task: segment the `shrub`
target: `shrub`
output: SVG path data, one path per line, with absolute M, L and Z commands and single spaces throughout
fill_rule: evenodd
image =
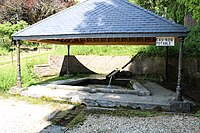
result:
M 185 57 L 200 57 L 200 24 L 197 25 L 191 28 L 191 32 L 190 32 L 185 40 L 184 46 L 183 53 Z M 165 54 L 165 47 L 148 46 L 144 47 L 146 48 L 141 49 L 142 55 L 149 56 L 164 56 Z M 178 44 L 173 47 L 169 47 L 169 56 L 173 56 L 174 57 L 178 56 L 179 50 L 179 44 Z
M 12 38 L 11 35 L 20 30 L 23 29 L 29 25 L 24 21 L 19 21 L 19 23 L 17 24 L 12 24 L 9 22 L 5 22 L 7 23 L 0 24 L 0 39 L 1 37 L 0 42 L 0 49 L 4 49 L 8 51 L 8 52 L 11 51 L 12 44 L 11 41 L 12 43 L 11 38 Z M 1 52 L 0 54 L 2 54 Z

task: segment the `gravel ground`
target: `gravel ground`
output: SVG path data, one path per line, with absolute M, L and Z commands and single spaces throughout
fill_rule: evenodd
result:
M 82 126 L 69 130 L 65 133 L 200 133 L 200 119 L 196 118 L 197 117 L 178 115 L 168 116 L 148 117 L 143 118 L 139 117 L 133 117 L 129 118 L 125 117 L 110 117 L 106 115 L 99 115 L 101 116 L 94 115 L 90 115 L 87 119 Z
M 25 102 L 21 101 L 17 101 L 13 99 L 1 99 L 0 97 L 0 133 L 36 133 L 40 131 L 45 127 L 50 124 L 49 122 L 45 120 L 45 117 L 53 111 L 55 110 L 51 107 L 47 105 L 39 105 L 29 104 Z
M 55 111 L 55 106 L 54 108 L 49 105 L 39 105 L 29 104 L 25 102 L 8 99 L 0 99 L 0 133 L 37 133 L 41 131 L 44 133 L 200 133 L 200 119 L 192 116 L 184 115 L 163 116 L 153 117 L 129 117 L 131 118 L 125 117 L 120 117 L 114 116 L 116 117 L 105 115 L 89 115 L 83 125 L 70 129 L 66 130 L 65 128 L 53 125 L 46 129 L 43 129 L 51 123 L 45 120 L 45 117 L 49 115 L 53 111 Z

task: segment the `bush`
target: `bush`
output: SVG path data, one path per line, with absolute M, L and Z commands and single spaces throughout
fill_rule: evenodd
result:
M 12 24 L 9 22 L 5 22 L 7 23 L 0 24 L 0 49 L 3 49 L 9 52 L 10 51 L 11 51 L 12 44 L 11 35 L 20 30 L 23 29 L 29 25 L 24 21 L 21 21 L 17 24 Z M 0 54 L 2 54 L 1 52 Z M 5 54 L 4 52 L 3 54 Z
M 14 33 L 27 27 L 29 25 L 24 21 L 19 21 L 19 23 L 17 24 L 13 24 L 9 22 L 8 22 L 1 24 L 0 25 L 0 39 L 1 37 L 0 42 L 0 55 L 4 55 L 11 51 L 12 51 L 12 34 L 14 34 Z M 23 46 L 38 46 L 38 44 L 36 43 L 32 43 L 21 41 L 23 42 L 21 42 Z
M 148 46 L 144 47 L 144 48 L 140 50 L 141 54 L 141 55 L 146 56 L 164 56 L 165 54 L 165 47 L 161 47 L 151 46 Z
M 0 24 L 0 33 L 3 37 L 6 36 L 10 38 L 11 40 L 11 35 L 18 31 L 23 29 L 27 27 L 28 25 L 26 22 L 21 20 L 21 22 L 20 20 L 17 24 L 13 24 L 9 22 L 6 22 L 2 24 Z
M 191 32 L 187 35 L 189 36 L 185 39 L 184 50 L 183 48 L 183 53 L 185 57 L 200 57 L 200 24 L 199 24 L 195 26 L 191 29 Z M 144 47 L 146 48 L 141 49 L 142 55 L 147 56 L 164 56 L 165 54 L 165 47 L 148 46 Z M 178 44 L 173 47 L 169 47 L 169 56 L 177 57 L 179 52 L 179 44 Z
M 200 24 L 198 24 L 192 28 L 191 27 L 191 31 L 186 39 L 185 46 L 185 53 L 187 57 L 200 57 Z

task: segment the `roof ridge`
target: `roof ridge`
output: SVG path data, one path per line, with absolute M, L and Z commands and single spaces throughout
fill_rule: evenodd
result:
M 47 17 L 48 18 L 43 19 L 39 21 L 34 24 L 31 25 L 24 29 L 17 32 L 12 35 L 12 37 L 16 35 L 29 29 L 43 22 L 48 20 L 53 17 L 58 15 L 66 11 L 66 10 L 70 10 L 70 9 L 75 7 L 86 2 L 86 1 L 90 1 L 88 0 L 86 0 L 80 3 L 77 3 L 77 4 L 67 8 L 56 13 Z
M 159 14 L 153 13 L 153 12 L 146 9 L 142 7 L 128 1 L 122 0 L 117 0 L 123 2 L 127 4 L 135 7 L 143 11 L 147 12 L 147 13 L 156 17 L 163 21 L 164 21 L 174 26 L 179 27 L 183 27 L 183 25 L 181 25 L 167 19 L 167 18 L 157 15 Z

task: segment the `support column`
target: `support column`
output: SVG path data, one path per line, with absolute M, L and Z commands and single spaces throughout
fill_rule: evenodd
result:
M 15 40 L 14 43 L 17 47 L 17 88 L 22 88 L 21 74 L 21 68 L 20 55 L 20 42 Z
M 70 72 L 70 45 L 68 45 L 68 49 L 67 62 L 67 73 L 69 76 Z
M 166 46 L 166 50 L 165 61 L 166 59 L 165 66 L 165 80 L 167 81 L 169 79 L 168 72 L 168 58 L 169 52 L 169 48 L 170 47 Z
M 182 78 L 182 68 L 183 54 L 183 50 L 184 38 L 182 38 L 184 37 L 180 38 L 180 44 L 179 53 L 178 68 L 178 78 L 176 90 L 176 95 L 175 100 L 178 101 L 182 101 L 183 100 L 182 97 L 182 90 L 181 86 Z

